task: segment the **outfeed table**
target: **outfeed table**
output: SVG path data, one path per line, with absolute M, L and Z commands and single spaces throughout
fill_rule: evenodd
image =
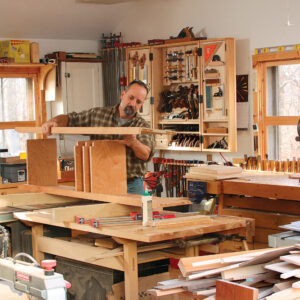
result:
M 300 220 L 300 184 L 298 179 L 290 179 L 287 175 L 258 172 L 246 172 L 243 178 L 222 180 L 222 192 L 219 197 L 219 215 L 241 216 L 255 219 L 255 239 L 254 248 L 263 248 L 268 246 L 268 235 L 275 234 L 282 231 L 278 226 L 286 224 L 295 221 Z
M 100 266 L 123 271 L 125 280 L 125 293 L 126 299 L 134 300 L 138 298 L 138 264 L 143 262 L 143 256 L 147 250 L 147 246 L 142 247 L 138 247 L 138 242 L 150 243 L 159 242 L 170 242 L 175 239 L 190 237 L 200 237 L 208 233 L 212 233 L 229 234 L 233 233 L 245 236 L 253 234 L 249 219 L 237 217 L 225 216 L 211 216 L 209 222 L 200 222 L 197 224 L 176 226 L 172 225 L 168 228 L 144 227 L 140 224 L 120 225 L 104 225 L 99 228 L 95 228 L 85 224 L 78 224 L 74 222 L 74 216 L 80 212 L 84 217 L 88 218 L 95 217 L 97 211 L 101 212 L 101 217 L 108 215 L 113 211 L 115 216 L 128 215 L 128 212 L 132 211 L 133 207 L 114 203 L 109 203 L 105 204 L 98 204 L 41 210 L 32 212 L 20 212 L 13 214 L 16 218 L 26 222 L 32 226 L 33 255 L 39 261 L 43 259 L 44 253 L 48 253 Z M 43 236 L 43 225 L 50 225 L 99 234 L 112 237 L 123 246 L 113 250 L 108 250 L 104 248 L 91 246 Z M 153 257 L 152 261 L 163 258 L 160 254 L 159 258 Z

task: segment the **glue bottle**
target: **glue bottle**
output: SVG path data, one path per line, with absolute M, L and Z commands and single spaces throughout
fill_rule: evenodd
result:
M 152 222 L 153 218 L 152 213 L 153 215 L 152 204 L 152 197 L 150 193 L 146 191 L 145 192 L 142 196 L 142 202 L 143 220 L 143 226 L 152 226 Z

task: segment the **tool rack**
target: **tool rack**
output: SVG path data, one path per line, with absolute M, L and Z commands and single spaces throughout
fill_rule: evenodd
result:
M 236 152 L 237 144 L 236 109 L 236 83 L 235 60 L 235 41 L 231 38 L 223 38 L 221 39 L 213 39 L 140 47 L 126 48 L 128 82 L 134 79 L 141 79 L 150 86 L 150 100 L 147 104 L 148 119 L 150 119 L 152 128 L 157 129 L 170 129 L 178 132 L 172 136 L 156 135 L 156 149 L 163 150 L 169 150 L 219 152 Z M 146 58 L 148 74 L 145 81 L 145 70 L 141 73 L 141 65 L 138 73 L 136 63 L 144 54 Z
M 149 90 L 150 89 L 145 102 L 143 106 L 139 111 L 140 115 L 142 115 L 144 119 L 150 123 L 151 128 L 153 128 L 152 119 L 152 114 L 151 110 L 152 108 L 151 101 L 152 103 L 151 74 L 150 51 L 149 47 L 135 47 L 133 48 L 126 48 L 127 68 L 127 78 L 128 83 L 134 80 L 140 80 L 149 86 Z

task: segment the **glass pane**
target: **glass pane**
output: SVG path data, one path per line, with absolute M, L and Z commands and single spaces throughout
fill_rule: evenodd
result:
M 31 78 L 0 78 L 0 122 L 27 121 L 35 121 L 34 90 L 34 80 Z
M 300 115 L 300 64 L 292 64 L 290 65 L 284 65 L 269 67 L 267 69 L 267 115 L 270 116 L 295 116 Z
M 298 158 L 300 157 L 300 143 L 295 140 L 296 136 L 298 136 L 297 130 L 297 126 L 268 126 L 268 155 L 269 159 L 274 160 L 287 160 L 287 159 L 291 160 L 293 157 Z
M 0 156 L 8 156 L 8 154 L 11 156 L 17 156 L 22 152 L 26 152 L 26 143 L 27 139 L 33 139 L 35 135 L 33 134 L 22 133 L 20 134 L 16 131 L 12 129 L 8 129 L 10 130 L 0 130 L 0 148 L 3 149 L 8 149 L 8 153 L 0 153 Z

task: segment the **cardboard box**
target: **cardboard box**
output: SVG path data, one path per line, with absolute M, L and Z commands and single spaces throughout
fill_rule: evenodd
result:
M 30 63 L 30 42 L 27 40 L 6 40 L 0 42 L 0 56 L 3 57 L 14 58 L 15 63 Z

